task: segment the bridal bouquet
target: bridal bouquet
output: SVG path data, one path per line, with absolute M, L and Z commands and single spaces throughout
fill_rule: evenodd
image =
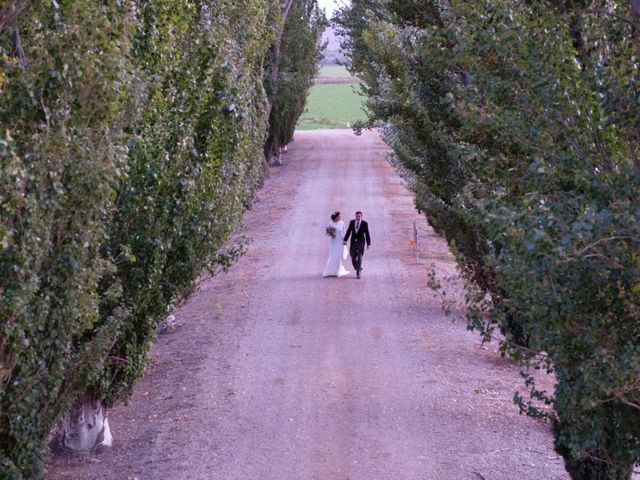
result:
M 326 229 L 326 235 L 334 239 L 336 238 L 336 232 L 337 234 L 336 228 L 332 226 L 328 226 Z

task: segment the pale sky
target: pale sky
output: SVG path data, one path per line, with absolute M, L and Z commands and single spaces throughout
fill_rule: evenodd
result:
M 338 5 L 342 5 L 346 3 L 346 0 L 318 0 L 320 7 L 325 9 L 327 17 L 330 18 L 337 9 Z

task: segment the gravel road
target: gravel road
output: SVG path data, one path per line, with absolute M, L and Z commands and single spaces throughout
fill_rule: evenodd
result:
M 521 384 L 516 367 L 496 354 L 496 344 L 481 346 L 479 335 L 466 331 L 464 323 L 443 316 L 439 301 L 426 286 L 429 266 L 433 262 L 440 276 L 455 275 L 455 267 L 445 244 L 413 208 L 412 197 L 385 158 L 386 148 L 374 131 L 358 136 L 347 130 L 298 132 L 281 166 L 274 168 L 252 211 L 246 214 L 243 231 L 254 239 L 248 253 L 227 273 L 202 282 L 197 294 L 176 313 L 178 332 L 158 337 L 148 374 L 140 383 L 129 406 L 116 408 L 110 416 L 116 446 L 106 454 L 57 459 L 47 475 L 50 480 L 100 479 L 177 480 L 185 479 L 260 480 L 486 480 L 567 479 L 561 460 L 553 451 L 548 425 L 520 415 L 510 398 Z M 329 242 L 323 231 L 333 210 L 341 210 L 346 223 L 360 209 L 371 227 L 372 247 L 364 256 L 363 277 L 321 278 Z M 415 220 L 418 224 L 420 257 L 418 264 L 409 244 Z

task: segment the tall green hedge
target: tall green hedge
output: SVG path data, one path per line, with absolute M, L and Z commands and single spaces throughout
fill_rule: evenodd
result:
M 272 93 L 268 135 L 265 144 L 265 155 L 268 162 L 278 158 L 281 149 L 292 141 L 297 121 L 304 110 L 308 93 L 318 71 L 322 45 L 320 45 L 322 34 L 327 26 L 327 22 L 316 0 L 293 0 L 290 10 L 285 22 L 283 36 L 281 44 L 277 79 L 268 89 Z
M 531 368 L 545 369 L 557 379 L 554 393 L 536 389 L 534 377 L 524 370 L 529 395 L 514 396 L 523 412 L 552 421 L 556 450 L 564 457 L 567 470 L 574 479 L 628 479 L 640 453 L 640 156 L 637 52 L 640 12 L 629 2 L 483 0 L 479 2 L 403 1 L 360 0 L 342 11 L 339 21 L 346 34 L 354 71 L 364 78 L 374 122 L 380 122 L 401 166 L 412 174 L 416 203 L 436 229 L 446 237 L 468 282 L 469 324 L 489 337 L 496 324 L 506 333 L 502 349 Z
M 110 322 L 100 322 L 98 279 L 113 266 L 99 254 L 107 236 L 106 222 L 114 207 L 116 187 L 124 172 L 127 158 L 121 139 L 129 83 L 123 77 L 130 35 L 121 1 L 80 1 L 72 2 L 37 2 L 24 9 L 1 33 L 0 54 L 0 162 L 0 326 L 0 478 L 36 478 L 42 468 L 41 447 L 60 411 L 64 410 L 75 393 L 101 367 L 100 362 L 121 320 L 116 312 Z M 22 39 L 24 60 L 15 52 L 16 33 Z
M 0 9 L 0 374 L 0 478 L 39 478 L 43 472 L 44 444 L 54 424 L 76 398 L 90 398 L 106 407 L 126 398 L 143 373 L 157 324 L 194 289 L 194 282 L 203 269 L 213 272 L 226 268 L 242 251 L 242 245 L 224 246 L 266 172 L 263 152 L 268 126 L 268 103 L 264 88 L 267 55 L 283 22 L 277 21 L 283 14 L 280 0 L 221 0 L 214 2 L 186 0 L 24 2 L 15 0 Z
M 215 269 L 220 260 L 218 251 L 229 236 L 262 180 L 264 164 L 261 155 L 266 129 L 266 101 L 262 85 L 261 68 L 268 46 L 266 19 L 268 4 L 256 0 L 218 2 L 216 7 L 205 7 L 189 1 L 161 0 L 141 4 L 139 15 L 140 23 L 134 35 L 132 57 L 139 70 L 140 95 L 133 99 L 140 114 L 128 129 L 129 162 L 125 180 L 119 186 L 115 213 L 110 222 L 104 253 L 117 267 L 101 281 L 101 289 L 107 291 L 119 284 L 123 295 L 116 302 L 105 296 L 102 306 L 102 321 L 106 323 L 115 310 L 126 309 L 127 315 L 94 392 L 109 405 L 128 396 L 132 387 L 143 372 L 156 327 L 174 305 L 192 290 L 197 276 L 204 268 Z

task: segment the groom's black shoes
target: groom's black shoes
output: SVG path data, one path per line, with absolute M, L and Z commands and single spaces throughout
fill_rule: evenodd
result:
M 361 269 L 357 269 L 356 273 L 357 275 L 357 279 L 360 279 Z

